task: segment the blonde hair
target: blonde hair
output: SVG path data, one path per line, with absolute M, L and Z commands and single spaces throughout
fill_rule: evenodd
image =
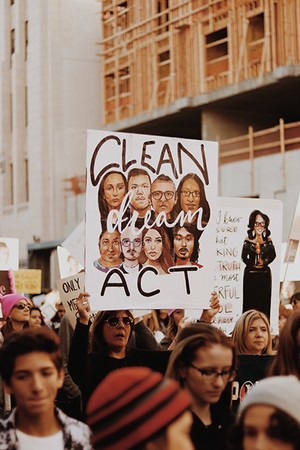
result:
M 253 309 L 245 312 L 241 315 L 237 321 L 233 330 L 232 337 L 233 342 L 236 344 L 237 352 L 239 354 L 250 354 L 246 346 L 246 338 L 249 332 L 249 330 L 254 320 L 261 319 L 263 320 L 266 326 L 268 334 L 268 342 L 266 346 L 262 351 L 262 354 L 268 355 L 272 354 L 272 338 L 271 334 L 269 321 L 266 315 L 259 311 Z

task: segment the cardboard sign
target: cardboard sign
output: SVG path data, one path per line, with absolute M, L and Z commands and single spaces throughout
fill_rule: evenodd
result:
M 0 294 L 2 295 L 6 295 L 15 292 L 15 288 L 14 284 L 13 275 L 12 271 L 8 271 L 0 270 Z
M 42 271 L 39 269 L 22 269 L 17 271 L 14 271 L 15 289 L 17 293 L 41 294 L 41 285 Z
M 208 307 L 213 284 L 215 233 L 215 218 L 217 187 L 218 143 L 184 139 L 99 131 L 89 131 L 87 149 L 86 233 L 86 289 L 90 294 L 92 310 L 182 308 L 199 309 Z
M 0 237 L 0 270 L 19 270 L 19 239 L 16 238 Z
M 85 277 L 84 273 L 80 273 L 63 279 L 56 280 L 57 288 L 59 292 L 60 298 L 64 306 L 66 312 L 73 328 L 75 328 L 77 316 L 77 311 L 76 300 L 80 293 L 84 291 L 84 285 Z

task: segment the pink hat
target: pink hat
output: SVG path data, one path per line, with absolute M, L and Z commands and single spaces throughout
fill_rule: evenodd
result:
M 176 309 L 169 309 L 168 312 L 168 316 L 171 316 Z
M 6 319 L 9 315 L 12 309 L 20 300 L 24 300 L 28 302 L 27 298 L 19 294 L 6 294 L 8 295 L 0 296 L 0 300 L 2 311 L 3 317 Z

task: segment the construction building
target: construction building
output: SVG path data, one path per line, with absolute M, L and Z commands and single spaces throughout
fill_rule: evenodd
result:
M 102 0 L 102 37 L 99 54 L 101 58 L 103 74 L 102 78 L 104 128 L 123 131 L 210 140 L 218 140 L 220 144 L 220 196 L 255 196 L 283 199 L 286 217 L 284 232 L 286 239 L 296 203 L 300 185 L 300 112 L 299 108 L 300 90 L 300 0 Z

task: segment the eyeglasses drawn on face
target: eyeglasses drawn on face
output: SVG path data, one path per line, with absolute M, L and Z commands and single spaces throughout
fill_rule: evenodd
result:
M 121 240 L 121 245 L 125 247 L 129 247 L 132 243 L 134 247 L 138 247 L 141 246 L 142 242 L 143 241 L 139 238 L 136 238 L 132 240 L 129 239 L 129 238 L 125 238 Z
M 119 326 L 119 323 L 122 322 L 125 327 L 128 327 L 133 325 L 133 320 L 131 317 L 125 316 L 123 317 L 112 317 L 104 321 L 111 327 L 115 327 Z
M 227 382 L 232 381 L 234 380 L 236 375 L 236 371 L 230 368 L 230 369 L 225 370 L 221 371 L 217 371 L 216 369 L 204 369 L 198 368 L 192 364 L 188 365 L 196 370 L 202 375 L 204 383 L 205 382 L 209 382 L 217 379 L 217 377 L 221 376 L 223 380 Z
M 153 191 L 151 195 L 156 200 L 161 200 L 163 196 L 164 196 L 166 200 L 172 200 L 170 199 L 174 198 L 175 192 L 171 191 L 167 191 L 163 192 L 164 191 L 160 191 L 156 190 L 158 191 Z
M 187 189 L 183 189 L 182 191 L 181 189 L 181 194 L 185 197 L 189 197 L 191 194 L 193 198 L 199 198 L 200 196 L 200 191 L 196 190 L 195 191 L 191 191 Z
M 13 308 L 20 310 L 24 310 L 25 308 L 29 310 L 30 310 L 30 305 L 28 304 L 19 303 L 15 305 L 14 306 Z
M 264 227 L 265 225 L 265 221 L 260 221 L 262 222 L 255 221 L 254 224 L 254 226 L 260 226 Z

